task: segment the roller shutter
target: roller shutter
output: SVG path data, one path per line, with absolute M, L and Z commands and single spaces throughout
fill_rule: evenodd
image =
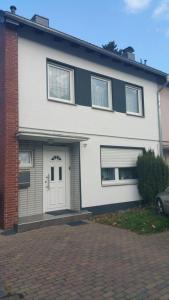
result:
M 124 148 L 115 148 L 101 147 L 101 167 L 104 168 L 115 167 L 113 168 L 124 167 L 135 167 L 136 165 L 137 159 L 140 154 L 142 154 L 143 150 L 142 149 Z

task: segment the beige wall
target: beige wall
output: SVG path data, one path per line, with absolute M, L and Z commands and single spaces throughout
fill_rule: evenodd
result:
M 168 144 L 169 146 L 169 88 L 165 88 L 161 93 L 161 111 L 162 127 L 162 133 L 164 144 Z

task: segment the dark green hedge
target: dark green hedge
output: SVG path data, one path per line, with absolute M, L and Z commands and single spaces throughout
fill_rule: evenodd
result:
M 150 151 L 144 151 L 142 155 L 138 157 L 137 165 L 138 179 L 138 186 L 139 192 L 143 199 L 145 203 L 153 203 L 154 200 L 156 195 L 160 192 L 164 190 L 169 184 L 169 169 L 167 165 L 163 159 L 159 156 L 155 156 L 153 151 L 149 150 Z

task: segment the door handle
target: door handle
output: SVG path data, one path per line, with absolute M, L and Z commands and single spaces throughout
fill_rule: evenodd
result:
M 50 187 L 50 176 L 49 173 L 46 177 L 47 180 L 44 182 L 47 183 L 47 186 L 46 186 L 49 191 Z

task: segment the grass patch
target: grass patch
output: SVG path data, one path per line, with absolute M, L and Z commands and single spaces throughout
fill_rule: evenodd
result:
M 94 222 L 113 226 L 125 229 L 128 229 L 137 233 L 142 234 L 156 233 L 165 231 L 169 230 L 169 216 L 161 216 L 156 213 L 155 209 L 151 208 L 139 208 L 135 209 L 131 209 L 124 212 L 112 213 L 105 214 L 101 215 L 98 215 L 94 217 Z

